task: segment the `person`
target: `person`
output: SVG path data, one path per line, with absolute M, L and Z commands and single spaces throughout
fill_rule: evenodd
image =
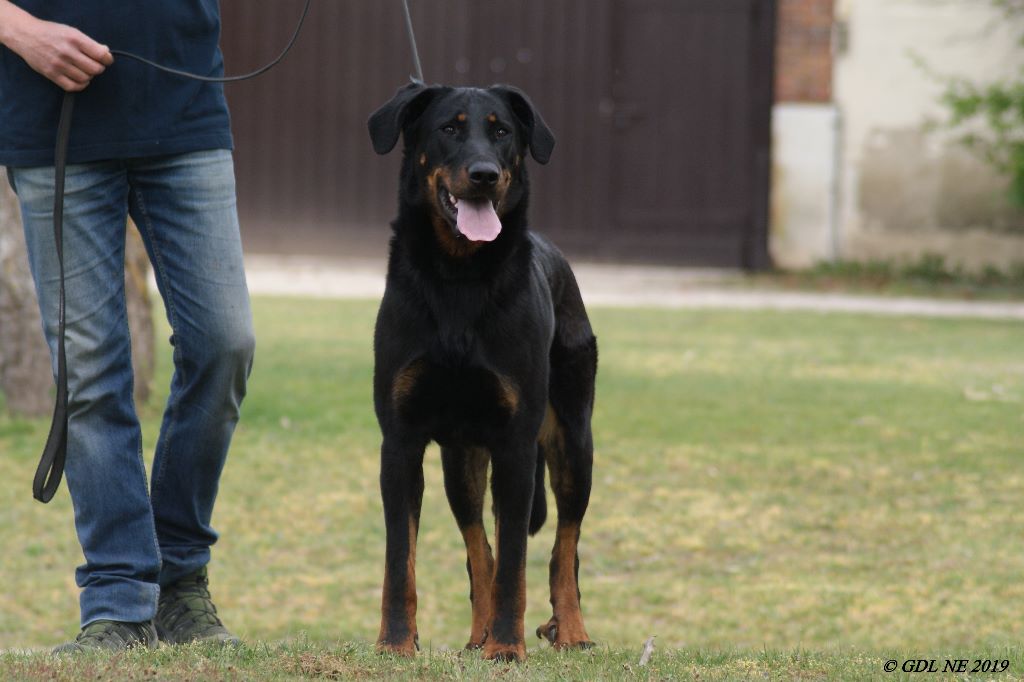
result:
M 223 73 L 218 0 L 107 2 L 99 0 L 0 0 L 0 159 L 21 206 L 28 253 L 51 357 L 56 366 L 59 273 L 53 229 L 54 143 L 63 91 L 77 91 L 68 156 L 63 238 L 67 288 L 66 333 L 69 390 L 66 477 L 85 563 L 77 569 L 82 628 L 75 641 L 55 649 L 65 652 L 204 640 L 238 643 L 219 618 L 209 593 L 207 567 L 217 534 L 210 524 L 219 482 L 252 365 L 254 337 L 237 214 L 230 123 L 222 86 L 168 75 L 129 59 L 114 60 L 108 45 L 193 73 L 217 77 Z M 135 406 L 124 288 L 124 251 L 128 214 L 140 229 L 172 331 L 174 372 L 154 458 L 148 491 Z

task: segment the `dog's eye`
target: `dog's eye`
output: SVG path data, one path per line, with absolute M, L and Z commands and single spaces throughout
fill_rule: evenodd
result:
M 498 138 L 502 138 L 508 136 L 509 132 L 506 128 L 500 127 L 495 130 L 494 134 Z
M 456 127 L 452 124 L 448 124 L 442 128 L 442 132 L 447 135 L 455 135 L 457 131 Z

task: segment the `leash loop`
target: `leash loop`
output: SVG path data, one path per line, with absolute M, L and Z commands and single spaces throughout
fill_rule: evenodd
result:
M 66 160 L 75 93 L 65 92 L 62 102 L 55 151 L 54 234 L 60 274 L 58 311 L 58 366 L 57 389 L 54 411 L 50 429 L 41 459 L 33 481 L 33 496 L 37 500 L 46 504 L 52 499 L 60 484 L 66 457 L 68 418 L 67 414 L 68 398 L 65 340 L 65 278 L 63 248 L 63 218 Z

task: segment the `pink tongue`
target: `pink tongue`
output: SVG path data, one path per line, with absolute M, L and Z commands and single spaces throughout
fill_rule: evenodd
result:
M 457 200 L 456 204 L 457 212 L 457 229 L 469 240 L 486 242 L 493 241 L 501 231 L 501 223 L 489 200 L 474 201 L 468 200 Z

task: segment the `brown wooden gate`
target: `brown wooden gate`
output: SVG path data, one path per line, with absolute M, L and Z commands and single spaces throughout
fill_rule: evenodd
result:
M 559 138 L 550 165 L 533 167 L 532 223 L 575 257 L 703 265 L 767 267 L 767 215 L 772 64 L 775 0 L 409 0 L 427 81 L 466 84 L 512 83 L 527 90 Z M 370 149 L 365 118 L 407 80 L 412 69 L 399 0 L 315 0 L 310 20 L 293 54 L 277 69 L 258 81 L 228 86 L 235 134 L 240 206 L 247 245 L 253 250 L 307 253 L 383 252 L 396 203 L 398 154 L 377 158 Z M 266 60 L 285 42 L 302 0 L 255 3 L 244 0 L 223 0 L 223 43 L 229 71 L 238 72 Z

